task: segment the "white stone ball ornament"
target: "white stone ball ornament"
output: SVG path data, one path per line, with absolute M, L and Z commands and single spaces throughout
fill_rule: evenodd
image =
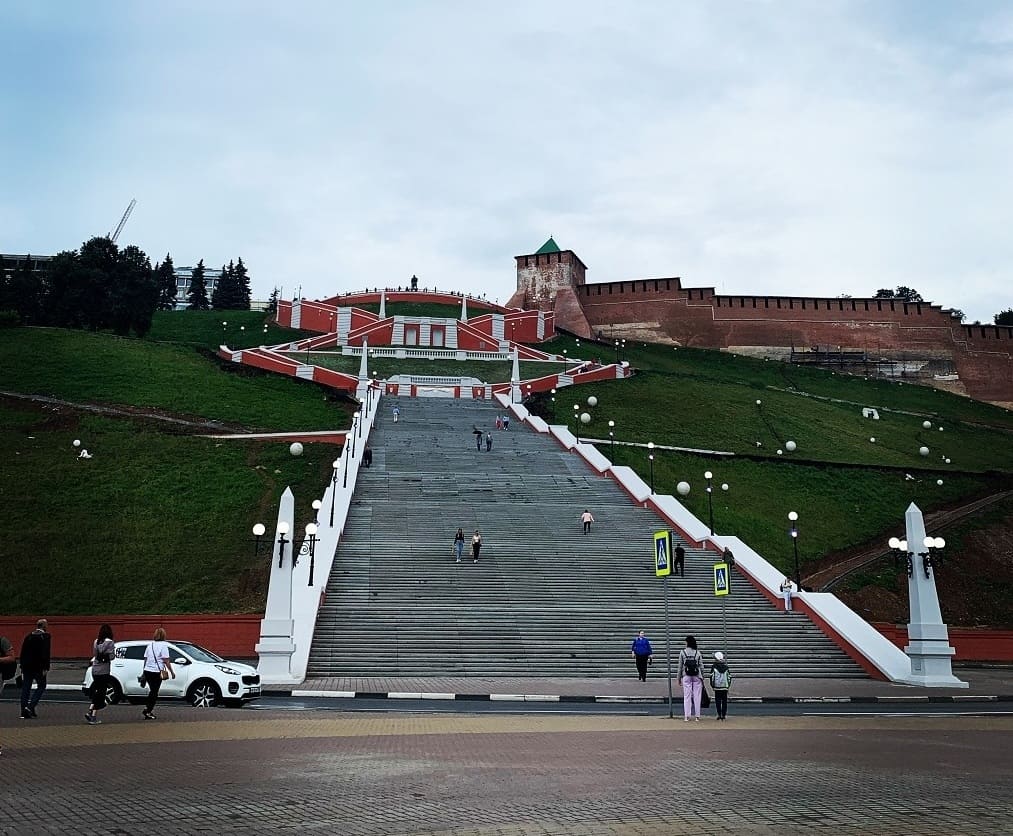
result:
M 303 455 L 303 445 L 299 442 L 294 442 L 290 445 L 289 450 L 290 454 L 297 457 Z

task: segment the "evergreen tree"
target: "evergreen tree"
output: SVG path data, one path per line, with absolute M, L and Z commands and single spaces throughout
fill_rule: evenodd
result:
M 160 289 L 149 259 L 138 247 L 131 245 L 120 251 L 110 288 L 106 327 L 111 327 L 115 333 L 125 336 L 132 331 L 138 336 L 145 336 L 150 329 L 154 312 L 159 303 Z
M 239 292 L 240 309 L 249 310 L 251 306 L 251 295 L 250 280 L 247 269 L 241 257 L 239 257 L 235 268 L 235 277 Z
M 279 288 L 275 287 L 272 291 L 269 297 L 267 309 L 266 313 L 270 316 L 276 316 L 278 308 L 278 302 L 280 294 Z
M 222 267 L 222 274 L 217 287 L 217 302 L 214 308 L 224 310 L 235 310 L 243 308 L 240 289 L 238 283 L 234 263 L 230 261 L 227 267 Z
M 48 285 L 45 274 L 36 271 L 38 264 L 29 254 L 17 264 L 9 279 L 4 280 L 0 294 L 0 310 L 16 311 L 21 324 L 41 324 L 45 322 L 46 300 Z
M 205 269 L 202 258 L 192 272 L 191 282 L 189 290 L 187 294 L 188 301 L 187 310 L 207 310 L 211 307 L 208 299 L 205 275 Z
M 1013 326 L 1013 309 L 1008 308 L 994 315 L 994 324 L 1001 326 Z
M 210 296 L 210 302 L 212 310 L 224 310 L 226 307 L 223 302 L 223 295 L 226 291 L 227 266 L 222 265 L 220 276 Z
M 171 255 L 167 253 L 165 260 L 155 268 L 156 280 L 159 290 L 159 297 L 158 310 L 174 310 L 177 291 L 177 283 L 174 271 L 174 266 Z

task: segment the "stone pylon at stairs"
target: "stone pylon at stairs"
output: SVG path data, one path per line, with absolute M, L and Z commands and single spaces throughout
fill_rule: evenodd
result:
M 654 513 L 634 504 L 610 478 L 597 474 L 578 457 L 514 420 L 506 432 L 494 429 L 499 405 L 485 401 L 400 398 L 400 421 L 394 425 L 388 397 L 372 434 L 373 466 L 361 471 L 345 531 L 339 544 L 311 649 L 308 676 L 635 676 L 629 645 L 637 630 L 644 629 L 653 644 L 656 665 L 665 663 L 665 626 L 662 584 L 653 573 L 652 532 L 666 526 Z M 724 612 L 712 589 L 712 554 L 688 549 L 685 577 L 669 580 L 670 629 L 674 659 L 687 633 L 695 634 L 705 657 L 722 648 L 737 676 L 864 676 L 863 671 L 802 615 L 779 612 L 740 575 L 735 575 Z M 469 540 L 477 528 L 483 543 L 478 564 L 467 551 L 463 563 L 455 563 L 451 542 L 459 526 Z M 492 451 L 477 449 L 473 428 L 493 433 Z M 578 517 L 587 507 L 596 518 L 590 534 L 584 536 Z

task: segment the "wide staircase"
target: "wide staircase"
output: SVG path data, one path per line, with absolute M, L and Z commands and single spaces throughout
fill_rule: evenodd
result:
M 495 402 L 429 398 L 385 398 L 371 437 L 372 467 L 361 470 L 347 524 L 338 547 L 311 649 L 308 676 L 510 676 L 607 677 L 635 675 L 628 647 L 637 630 L 645 629 L 660 663 L 665 657 L 665 600 L 663 582 L 654 575 L 652 533 L 666 526 L 654 513 L 637 506 L 611 479 L 595 473 L 581 458 L 515 420 L 506 431 L 495 430 L 495 417 L 504 412 Z M 777 611 L 742 575 L 734 574 L 731 593 L 723 602 L 712 594 L 713 553 L 687 548 L 685 578 L 672 577 L 667 584 L 673 660 L 686 634 L 694 634 L 705 657 L 724 649 L 736 676 L 801 677 L 862 677 L 863 671 L 801 614 Z M 459 526 L 470 544 L 461 564 L 455 562 L 451 543 Z M 492 451 L 476 450 L 475 427 L 493 434 Z M 479 562 L 471 562 L 470 539 L 477 528 L 483 536 Z M 589 508 L 596 521 L 585 536 L 579 518 Z M 393 422 L 391 409 L 399 405 L 399 422 Z

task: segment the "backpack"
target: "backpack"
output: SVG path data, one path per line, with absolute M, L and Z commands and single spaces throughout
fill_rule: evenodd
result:
M 684 669 L 685 676 L 695 677 L 700 675 L 700 665 L 699 654 L 689 655 L 685 656 Z
M 723 671 L 717 670 L 712 670 L 712 686 L 717 690 L 725 690 L 729 688 L 728 677 L 728 673 L 727 669 Z

